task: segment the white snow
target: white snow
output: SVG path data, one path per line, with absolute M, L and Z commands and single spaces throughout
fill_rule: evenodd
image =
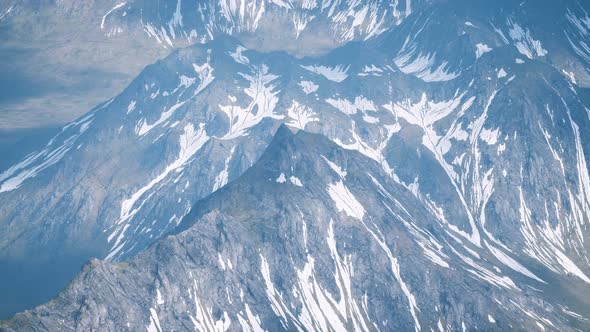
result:
M 294 176 L 291 176 L 289 179 L 291 183 L 297 186 L 301 187 L 303 186 L 300 180 L 298 180 L 300 179 Z
M 450 149 L 452 144 L 450 138 L 456 135 L 461 137 L 461 131 L 460 124 L 454 121 L 454 126 L 450 128 L 449 132 L 451 135 L 440 136 L 436 130 L 434 124 L 456 112 L 462 113 L 471 106 L 475 98 L 472 97 L 463 102 L 466 93 L 460 94 L 456 93 L 452 99 L 440 101 L 429 100 L 427 95 L 423 93 L 419 101 L 415 102 L 409 99 L 400 102 L 383 105 L 383 107 L 396 116 L 403 119 L 409 123 L 420 127 L 423 131 L 422 144 L 432 152 L 451 179 L 456 179 L 457 176 L 452 166 L 448 164 L 443 155 Z
M 122 248 L 118 246 L 122 239 L 122 236 L 126 228 L 122 228 L 120 225 L 130 220 L 142 207 L 149 198 L 154 194 L 152 193 L 144 197 L 154 186 L 164 180 L 167 176 L 173 172 L 179 173 L 192 158 L 210 138 L 204 130 L 204 124 L 201 124 L 196 130 L 192 124 L 187 124 L 184 128 L 184 133 L 179 136 L 179 148 L 178 157 L 171 163 L 157 176 L 148 183 L 136 191 L 127 199 L 123 200 L 121 206 L 120 217 L 117 223 L 119 225 L 113 233 L 107 238 L 110 243 L 116 234 L 120 235 L 112 247 L 113 249 L 105 259 L 109 260 Z
M 136 101 L 134 100 L 132 100 L 129 104 L 127 108 L 127 113 L 125 114 L 129 114 L 135 110 L 136 106 Z
M 573 72 L 569 72 L 564 69 L 562 69 L 562 72 L 568 79 L 572 84 L 577 84 L 574 73 Z
M 186 89 L 196 83 L 196 78 L 194 77 L 189 77 L 185 75 L 180 75 L 179 78 L 179 84 L 172 92 L 172 94 L 174 94 L 181 89 L 187 90 Z
M 154 128 L 162 124 L 168 120 L 179 108 L 185 104 L 189 100 L 185 100 L 185 101 L 178 103 L 161 113 L 160 118 L 153 123 L 148 125 L 147 120 L 143 119 L 139 122 L 136 128 L 136 132 L 138 136 L 143 136 L 148 133 Z
M 356 97 L 354 101 L 352 102 L 346 99 L 336 99 L 330 98 L 326 99 L 326 102 L 342 112 L 348 115 L 353 115 L 360 111 L 364 112 L 369 111 L 377 111 L 375 104 L 372 101 L 361 95 Z
M 163 299 L 160 291 L 158 287 L 156 290 L 156 303 L 159 305 L 161 305 L 165 303 L 165 301 Z
M 466 271 L 477 278 L 487 282 L 497 287 L 503 287 L 512 290 L 520 290 L 509 277 L 499 275 L 488 269 L 478 264 L 470 258 L 460 253 L 454 248 L 451 246 L 451 250 L 461 259 L 467 264 L 471 266 L 474 269 L 466 268 Z
M 198 294 L 197 280 L 193 279 L 192 289 L 189 289 L 189 296 L 194 302 L 194 309 L 195 313 L 194 315 L 189 313 L 189 317 L 196 331 L 219 332 L 224 332 L 228 330 L 231 324 L 231 320 L 227 313 L 223 311 L 223 317 L 216 321 L 213 318 L 213 310 L 205 306 L 201 301 Z M 157 332 L 163 332 L 161 330 Z
M 245 304 L 246 318 L 245 318 L 240 314 L 238 314 L 238 319 L 243 331 L 248 332 L 264 332 L 265 330 L 261 327 L 261 323 L 260 319 L 258 315 L 254 315 L 250 309 L 249 305 L 247 303 Z
M 340 212 L 344 211 L 348 216 L 362 220 L 365 213 L 365 209 L 362 205 L 348 189 L 342 181 L 337 181 L 339 182 L 328 184 L 328 192 L 330 196 L 336 205 L 336 209 Z
M 552 264 L 557 264 L 563 268 L 566 274 L 570 274 L 578 277 L 587 283 L 590 283 L 590 278 L 559 248 L 550 240 L 546 238 L 543 232 L 536 233 L 534 223 L 532 222 L 531 210 L 527 207 L 523 190 L 519 186 L 520 200 L 520 212 L 522 225 L 521 232 L 524 236 L 527 247 L 525 251 L 529 256 L 537 260 L 550 269 L 557 272 Z M 549 250 L 543 246 L 544 243 Z
M 368 76 L 378 76 L 378 77 L 382 76 L 383 70 L 380 68 L 372 64 L 372 65 L 369 66 L 367 65 L 364 66 L 362 72 L 361 72 L 357 75 L 363 77 Z
M 340 178 L 343 179 L 345 178 L 347 174 L 346 170 L 344 170 L 339 166 L 327 159 L 326 157 L 322 156 L 322 157 L 334 172 L 339 175 Z
M 566 15 L 569 25 L 568 29 L 564 30 L 567 38 L 574 51 L 580 58 L 584 59 L 587 63 L 590 62 L 590 47 L 588 44 L 590 28 L 590 18 L 585 10 L 582 9 L 583 15 L 578 16 L 568 8 Z
M 248 5 L 243 1 L 227 0 L 221 0 L 219 3 L 221 15 L 229 22 L 239 21 L 241 29 L 248 31 L 253 31 L 257 29 L 260 20 L 264 14 L 265 10 L 266 2 L 253 2 Z
M 284 296 L 277 290 L 272 281 L 270 266 L 262 254 L 260 271 L 265 284 L 266 294 L 271 304 L 271 308 L 283 324 L 294 324 L 297 331 L 344 331 L 348 325 L 355 331 L 365 331 L 369 330 L 367 323 L 368 312 L 366 294 L 361 304 L 353 297 L 353 269 L 351 255 L 346 255 L 342 258 L 338 252 L 333 229 L 333 224 L 331 220 L 328 230 L 327 242 L 331 257 L 334 263 L 334 270 L 333 281 L 337 287 L 339 298 L 338 302 L 323 286 L 319 284 L 314 267 L 314 258 L 307 255 L 307 260 L 303 269 L 296 268 L 297 279 L 291 290 L 295 303 L 287 305 L 283 300 Z M 295 308 L 300 308 L 298 315 L 294 312 Z M 324 276 L 320 280 L 325 280 Z
M 449 257 L 442 251 L 443 245 L 438 241 L 434 237 L 428 230 L 422 229 L 414 223 L 406 221 L 403 217 L 393 212 L 393 210 L 383 201 L 384 206 L 388 209 L 391 214 L 401 220 L 410 233 L 414 236 L 416 241 L 423 250 L 426 258 L 438 265 L 445 268 L 449 268 L 449 264 L 444 259 Z M 401 205 L 383 188 L 376 179 L 371 176 L 370 177 L 373 183 L 377 185 L 381 194 L 388 198 L 397 205 Z
M 14 190 L 18 188 L 27 180 L 35 177 L 41 172 L 57 163 L 73 148 L 79 145 L 75 143 L 89 128 L 90 123 L 93 121 L 94 112 L 93 112 L 63 127 L 61 132 L 51 139 L 45 148 L 39 152 L 32 153 L 27 156 L 23 160 L 9 168 L 0 174 L 0 193 Z M 109 104 L 105 104 L 102 108 L 106 107 Z M 67 135 L 71 135 L 64 138 L 62 138 Z
M 295 12 L 292 17 L 293 24 L 295 28 L 296 38 L 297 39 L 299 38 L 300 34 L 304 31 L 307 26 L 308 23 L 315 18 L 314 16 L 310 16 L 305 13 L 303 13 Z
M 303 186 L 300 180 L 300 179 L 293 175 L 288 178 L 290 179 L 287 179 L 287 178 L 284 173 L 281 173 L 277 179 L 276 178 L 275 182 L 280 183 L 286 183 L 287 181 L 287 180 L 291 182 L 294 185 L 301 187 Z
M 312 81 L 308 81 L 304 80 L 299 83 L 299 85 L 302 89 L 305 94 L 309 94 L 314 92 L 318 90 L 319 86 L 319 85 L 314 84 Z
M 278 183 L 285 183 L 286 181 L 286 177 L 284 173 L 281 173 L 277 179 L 275 181 Z
M 224 272 L 226 270 L 226 266 L 220 253 L 218 253 L 218 261 L 219 265 Z
M 495 257 L 501 262 L 513 270 L 522 274 L 530 278 L 542 283 L 546 283 L 541 279 L 518 262 L 500 249 L 496 248 L 492 245 L 488 243 L 487 245 L 490 250 Z
M 269 69 L 266 65 L 262 65 L 254 69 L 252 74 L 246 74 L 240 73 L 241 76 L 248 81 L 249 85 L 244 91 L 245 95 L 249 97 L 250 101 L 245 108 L 236 104 L 237 98 L 230 98 L 231 104 L 227 105 L 219 105 L 220 110 L 224 112 L 227 116 L 229 121 L 229 128 L 227 134 L 221 138 L 227 140 L 246 135 L 248 130 L 262 121 L 263 119 L 268 117 L 276 119 L 281 119 L 284 117 L 273 113 L 279 99 L 276 95 L 279 93 L 274 82 L 279 76 L 269 73 Z
M 491 51 L 492 49 L 487 45 L 482 43 L 478 43 L 477 45 L 476 43 L 476 57 L 477 59 L 481 57 L 484 54 Z
M 540 41 L 533 38 L 531 34 L 530 30 L 522 28 L 519 24 L 515 22 L 511 19 L 508 19 L 507 22 L 509 26 L 509 35 L 515 43 L 517 50 L 522 54 L 531 59 L 535 57 L 541 57 L 547 55 L 547 50 L 543 49 L 542 45 Z
M 313 9 L 317 7 L 317 3 L 316 0 L 302 0 L 301 6 L 303 9 L 307 9 L 309 10 Z
M 355 115 L 358 110 L 355 105 L 351 102 L 345 99 L 337 99 L 327 98 L 326 102 L 342 112 L 348 115 Z
M 5 12 L 0 14 L 0 21 L 1 21 L 9 15 L 13 9 L 15 5 L 11 5 Z
M 213 82 L 215 78 L 213 74 L 214 70 L 210 63 L 210 58 L 208 57 L 206 62 L 200 65 L 193 63 L 193 69 L 197 74 L 199 79 L 199 83 L 196 89 L 192 95 L 197 95 Z
M 217 175 L 213 188 L 213 192 L 226 185 L 228 181 L 228 174 L 229 164 L 232 158 L 236 147 L 234 145 L 231 150 L 229 155 L 226 159 L 224 165 L 224 169 Z
M 386 172 L 391 173 L 391 169 L 383 155 L 383 151 L 397 127 L 395 125 L 389 126 L 388 125 L 384 126 L 383 137 L 381 141 L 378 141 L 376 148 L 370 145 L 357 133 L 355 122 L 352 122 L 352 127 L 350 131 L 352 143 L 345 143 L 339 138 L 333 138 L 334 142 L 343 148 L 349 150 L 355 150 L 368 157 L 380 163 L 383 168 Z
M 305 69 L 309 71 L 323 76 L 327 79 L 331 81 L 338 82 L 338 83 L 344 81 L 348 76 L 347 72 L 349 68 L 342 65 L 338 65 L 334 67 L 325 66 L 321 65 L 311 65 L 307 66 L 301 66 Z
M 459 73 L 451 72 L 447 61 L 442 61 L 440 65 L 436 65 L 436 53 L 428 54 L 425 55 L 421 53 L 416 54 L 416 49 L 412 47 L 408 49 L 404 46 L 394 61 L 396 65 L 404 74 L 413 75 L 426 82 L 440 82 L 449 81 L 459 76 Z
M 240 45 L 237 47 L 235 52 L 229 52 L 230 56 L 238 63 L 246 65 L 250 64 L 250 60 L 242 53 L 248 49 Z
M 519 186 L 520 200 L 521 232 L 525 241 L 524 252 L 544 265 L 549 269 L 557 273 L 576 276 L 585 282 L 590 284 L 590 279 L 566 253 L 564 241 L 577 251 L 584 246 L 584 228 L 586 222 L 583 211 L 590 211 L 590 178 L 580 135 L 580 129 L 572 117 L 569 106 L 557 90 L 549 82 L 545 81 L 554 91 L 560 99 L 571 126 L 575 147 L 575 164 L 574 173 L 577 178 L 577 186 L 568 186 L 564 194 L 571 203 L 567 208 L 555 203 L 555 214 L 559 221 L 557 226 L 549 225 L 549 209 L 545 207 L 545 218 L 538 221 L 533 219 L 533 215 L 526 203 L 524 190 Z M 544 128 L 540 126 L 553 157 L 562 164 L 565 158 L 559 157 L 560 149 L 552 147 L 549 140 L 551 137 Z M 557 203 L 562 201 L 561 192 L 557 191 Z M 553 120 L 553 112 L 546 106 L 549 114 Z M 521 168 L 521 179 L 524 176 Z M 558 139 L 557 144 L 561 145 Z
M 316 122 L 320 121 L 320 120 L 316 113 L 310 108 L 305 105 L 301 104 L 295 100 L 293 100 L 292 104 L 287 110 L 287 115 L 291 120 L 285 124 L 289 126 L 303 130 L 304 130 L 307 124 L 312 122 Z
M 379 118 L 375 117 L 365 114 L 363 116 L 363 121 L 368 122 L 366 123 L 376 124 L 380 122 Z
M 260 254 L 261 261 L 261 265 L 260 269 L 265 283 L 266 289 L 267 298 L 270 300 L 272 309 L 278 317 L 282 320 L 283 324 L 288 322 L 290 317 L 294 317 L 287 306 L 284 304 L 280 295 L 276 290 L 272 281 L 271 276 L 270 268 L 268 263 L 264 256 Z
M 182 0 L 177 0 L 175 11 L 171 19 L 168 23 L 169 28 L 170 32 L 173 36 L 174 39 L 175 37 L 175 33 L 174 28 L 179 27 L 177 28 L 182 28 L 183 26 L 183 19 L 181 11 L 181 6 Z
M 109 15 L 114 11 L 122 7 L 126 4 L 126 2 L 122 2 L 116 5 L 111 9 L 102 17 L 101 24 L 101 30 L 104 30 L 105 26 L 105 22 L 108 15 Z
M 150 322 L 149 326 L 146 327 L 148 332 L 161 332 L 163 331 L 160 325 L 160 323 L 157 312 L 154 308 L 150 308 Z
M 343 331 L 346 329 L 344 323 L 340 317 L 348 317 L 346 310 L 342 313 L 338 311 L 340 308 L 329 292 L 319 285 L 315 275 L 314 265 L 314 259 L 310 256 L 308 256 L 306 264 L 303 269 L 297 271 L 298 283 L 294 288 L 294 292 L 303 304 L 299 318 L 303 326 L 309 331 L 327 331 L 331 330 L 336 331 Z M 340 283 L 340 280 L 336 279 L 335 282 Z M 339 287 L 339 289 L 344 289 L 344 287 Z M 343 301 L 347 298 L 341 298 Z
M 414 320 L 415 326 L 415 331 L 420 331 L 421 328 L 417 314 L 420 310 L 418 307 L 417 302 L 415 296 L 411 293 L 410 289 L 403 279 L 401 275 L 401 268 L 399 263 L 396 257 L 394 256 L 386 242 L 381 232 L 378 228 L 374 231 L 369 228 L 365 223 L 361 221 L 366 230 L 371 234 L 374 239 L 385 253 L 389 259 L 391 265 L 391 269 L 394 276 L 400 285 L 401 289 L 408 301 L 409 305 L 410 312 Z
M 213 75 L 213 69 L 207 61 L 202 65 L 193 64 L 194 71 L 198 74 L 199 83 L 194 92 L 193 96 L 183 101 L 179 101 L 174 105 L 163 112 L 157 120 L 153 124 L 148 124 L 146 119 L 141 120 L 136 128 L 136 135 L 143 136 L 149 132 L 154 128 L 164 123 L 181 107 L 195 96 L 205 89 L 215 78 Z M 195 83 L 197 79 L 181 75 L 179 78 L 180 82 L 178 88 L 172 93 L 176 93 L 180 88 L 184 88 L 184 91 Z
M 499 131 L 499 127 L 494 130 L 483 128 L 481 131 L 480 135 L 480 139 L 484 141 L 489 145 L 494 145 L 497 143 L 500 132 Z

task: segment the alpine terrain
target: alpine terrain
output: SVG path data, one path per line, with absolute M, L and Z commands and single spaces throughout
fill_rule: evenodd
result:
M 137 74 L 132 67 L 120 72 L 137 76 L 109 98 L 67 125 L 42 147 L 0 173 L 0 316 L 1 331 L 349 331 L 469 331 L 473 330 L 590 331 L 590 3 L 572 0 L 509 1 L 457 0 L 300 0 L 52 1 L 0 1 L 0 30 L 14 38 L 27 29 L 39 34 L 50 21 L 58 40 L 69 39 L 66 49 L 89 51 L 65 32 L 73 20 L 106 45 L 95 45 L 95 62 L 117 71 L 112 57 L 128 57 L 130 45 L 143 52 L 135 66 L 147 66 Z

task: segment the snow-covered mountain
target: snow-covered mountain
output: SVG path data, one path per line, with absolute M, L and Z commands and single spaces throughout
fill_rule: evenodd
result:
M 11 276 L 24 261 L 51 275 L 56 256 L 70 278 L 83 261 L 94 256 L 111 262 L 93 262 L 56 301 L 7 323 L 12 327 L 55 326 L 63 319 L 63 329 L 92 328 L 91 316 L 108 323 L 111 329 L 161 328 L 181 317 L 192 328 L 224 318 L 223 311 L 235 327 L 322 329 L 340 320 L 348 329 L 460 328 L 587 329 L 590 305 L 589 221 L 590 217 L 589 157 L 590 112 L 586 87 L 590 60 L 586 56 L 590 9 L 572 1 L 547 4 L 478 3 L 462 7 L 462 1 L 412 7 L 411 11 L 384 7 L 383 32 L 370 34 L 371 5 L 378 14 L 381 2 L 330 2 L 333 6 L 259 2 L 266 6 L 256 27 L 247 26 L 257 2 L 228 2 L 229 8 L 244 8 L 243 16 L 209 15 L 225 2 L 200 4 L 203 17 L 199 22 L 189 4 L 178 2 L 180 16 L 170 9 L 129 2 L 114 9 L 104 20 L 105 27 L 141 22 L 151 37 L 192 42 L 192 29 L 208 25 L 214 38 L 178 50 L 147 68 L 120 94 L 64 128 L 46 147 L 0 175 L 0 272 Z M 360 24 L 331 26 L 336 46 L 356 39 L 323 55 L 299 58 L 295 52 L 268 52 L 278 48 L 265 29 L 277 30 L 270 22 L 283 22 L 296 12 L 316 16 L 311 22 L 337 22 L 333 14 L 352 7 Z M 322 136 L 300 133 L 295 138 L 280 128 L 279 138 L 293 142 L 268 146 L 281 125 Z M 332 304 L 335 311 L 328 322 L 309 306 Z M 305 219 L 311 246 L 308 256 L 298 225 Z M 197 292 L 206 296 L 197 302 L 184 291 L 196 282 Z M 102 311 L 133 312 L 133 317 L 101 315 Z M 211 280 L 223 265 L 230 279 Z M 276 32 L 276 40 L 286 41 L 291 29 Z M 127 299 L 106 296 L 121 289 Z M 162 25 L 169 17 L 182 17 L 169 26 Z M 238 228 L 230 231 L 216 228 L 219 223 Z M 55 290 L 65 283 L 63 279 L 52 284 Z M 222 250 L 220 233 L 229 249 Z M 384 288 L 390 291 L 381 297 L 376 294 Z M 221 284 L 233 287 L 223 293 Z
M 334 331 L 355 330 L 459 330 L 476 329 L 521 330 L 549 329 L 572 330 L 585 324 L 571 309 L 541 290 L 552 288 L 529 272 L 529 278 L 504 266 L 491 253 L 475 261 L 474 254 L 457 239 L 448 238 L 443 227 L 411 191 L 394 181 L 379 163 L 355 151 L 346 150 L 321 136 L 300 131 L 295 135 L 283 125 L 258 162 L 239 178 L 195 206 L 174 234 L 163 238 L 144 252 L 124 263 L 90 262 L 63 294 L 48 304 L 16 317 L 5 325 L 6 329 L 91 330 L 127 331 L 145 329 L 149 331 L 182 330 L 215 331 L 266 330 Z
M 415 10 L 428 5 L 430 1 L 384 1 L 380 0 L 364 1 L 318 0 L 239 0 L 205 1 L 183 0 L 164 2 L 137 0 L 118 3 L 104 16 L 101 28 L 111 34 L 123 33 L 127 30 L 140 28 L 164 47 L 175 47 L 175 43 L 190 44 L 212 40 L 219 34 L 229 34 L 238 38 L 248 47 L 263 51 L 281 50 L 300 55 L 321 53 L 352 40 L 365 40 L 378 35 L 390 28 L 399 24 Z

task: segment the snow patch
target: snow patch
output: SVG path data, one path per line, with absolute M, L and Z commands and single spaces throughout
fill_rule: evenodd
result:
M 101 24 L 101 30 L 104 30 L 106 21 L 106 18 L 114 11 L 122 7 L 126 4 L 126 2 L 122 2 L 116 5 L 111 9 L 102 17 Z M 12 10 L 12 7 L 11 8 Z
M 459 73 L 450 71 L 448 61 L 443 61 L 437 67 L 436 53 L 429 53 L 425 55 L 421 53 L 416 53 L 416 49 L 414 47 L 407 49 L 403 48 L 394 60 L 396 65 L 404 74 L 413 75 L 426 82 L 442 82 L 449 81 L 459 76 Z
M 342 65 L 338 65 L 334 67 L 325 66 L 321 65 L 310 65 L 301 67 L 305 69 L 316 74 L 324 76 L 327 79 L 339 83 L 345 80 L 348 76 L 347 72 L 348 72 L 349 68 Z
M 509 27 L 509 35 L 515 43 L 517 50 L 522 54 L 532 60 L 535 57 L 542 57 L 547 54 L 547 50 L 543 49 L 542 45 L 540 41 L 533 38 L 529 29 L 525 29 L 511 19 L 508 19 L 507 23 Z
M 250 62 L 249 58 L 248 58 L 242 53 L 248 49 L 240 45 L 236 48 L 235 52 L 229 52 L 229 55 L 233 58 L 235 62 L 246 65 L 248 65 Z
M 129 114 L 135 110 L 136 106 L 136 101 L 134 100 L 132 101 L 131 101 L 127 108 L 127 113 L 125 114 Z
M 341 179 L 343 179 L 345 178 L 347 174 L 346 170 L 344 170 L 339 166 L 327 159 L 326 157 L 322 156 L 322 157 L 333 171 L 338 174 Z
M 229 171 L 229 165 L 234 153 L 236 147 L 234 145 L 231 150 L 229 155 L 225 161 L 224 165 L 224 169 L 217 175 L 213 188 L 213 192 L 226 185 L 228 181 L 229 174 L 228 169 Z
M 277 96 L 279 92 L 276 88 L 275 80 L 280 77 L 269 72 L 269 68 L 264 64 L 259 67 L 254 69 L 251 74 L 239 73 L 250 84 L 243 92 L 251 99 L 249 103 L 246 107 L 242 107 L 236 104 L 237 98 L 229 98 L 232 104 L 228 105 L 219 105 L 220 110 L 227 115 L 229 122 L 229 127 L 228 132 L 221 138 L 227 140 L 247 135 L 247 131 L 262 121 L 263 119 L 268 117 L 281 120 L 283 116 L 274 114 L 274 110 L 279 100 Z
M 362 205 L 354 196 L 348 189 L 342 181 L 337 181 L 339 182 L 328 184 L 328 192 L 331 198 L 336 205 L 336 209 L 340 212 L 345 212 L 348 216 L 362 220 L 365 213 L 365 209 Z
M 284 173 L 281 173 L 277 179 L 275 181 L 278 183 L 285 183 L 286 181 L 286 177 Z
M 300 180 L 298 180 L 300 179 L 294 176 L 291 176 L 289 179 L 291 183 L 297 186 L 302 187 L 303 187 L 303 186 Z
M 478 59 L 484 54 L 491 51 L 492 49 L 487 45 L 482 43 L 478 43 L 477 45 L 476 43 L 476 58 Z
M 307 95 L 314 92 L 318 90 L 319 87 L 320 86 L 315 84 L 311 81 L 301 81 L 299 84 L 305 94 Z
M 310 108 L 305 105 L 301 104 L 295 100 L 293 100 L 292 104 L 287 110 L 287 115 L 291 120 L 285 124 L 289 126 L 303 130 L 304 130 L 307 124 L 313 122 L 317 122 L 321 120 L 317 116 L 317 114 L 313 112 L 311 108 Z
M 497 143 L 498 139 L 500 133 L 498 128 L 494 130 L 483 128 L 481 131 L 480 135 L 480 139 L 484 141 L 489 145 L 494 145 Z
M 330 98 L 326 99 L 326 102 L 342 112 L 348 115 L 353 115 L 360 111 L 364 112 L 369 111 L 377 112 L 375 104 L 370 100 L 363 96 L 357 96 L 353 102 L 346 99 L 334 99 Z

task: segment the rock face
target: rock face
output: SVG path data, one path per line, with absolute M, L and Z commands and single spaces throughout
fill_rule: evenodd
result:
M 172 330 L 389 330 L 469 329 L 532 330 L 541 328 L 567 330 L 583 327 L 585 322 L 570 315 L 561 301 L 544 290 L 561 291 L 558 286 L 550 286 L 531 272 L 527 275 L 496 266 L 497 258 L 489 254 L 476 261 L 461 241 L 448 236 L 436 219 L 407 188 L 395 183 L 377 162 L 355 151 L 345 150 L 321 136 L 300 131 L 295 135 L 283 125 L 258 162 L 237 179 L 196 205 L 173 233 L 164 237 L 142 253 L 124 263 L 111 263 L 93 260 L 61 295 L 46 305 L 17 316 L 4 324 L 8 330 L 139 330 L 145 328 L 149 331 Z
M 211 41 L 177 50 L 165 59 L 150 65 L 120 94 L 69 125 L 44 148 L 0 175 L 0 276 L 1 287 L 16 289 L 14 283 L 23 263 L 42 270 L 44 276 L 63 276 L 49 285 L 33 282 L 19 287 L 52 287 L 43 302 L 56 293 L 89 257 L 97 257 L 113 263 L 94 263 L 52 304 L 7 323 L 30 328 L 56 323 L 55 316 L 85 329 L 108 319 L 115 331 L 127 323 L 123 316 L 109 316 L 113 311 L 138 313 L 129 319 L 131 329 L 150 324 L 145 315 L 153 305 L 154 273 L 167 270 L 168 304 L 169 324 L 188 309 L 196 320 L 215 322 L 226 312 L 234 328 L 239 327 L 238 313 L 251 326 L 256 315 L 265 329 L 291 328 L 320 321 L 315 310 L 298 302 L 308 290 L 319 308 L 331 307 L 329 323 L 340 319 L 346 328 L 413 329 L 440 325 L 512 329 L 587 327 L 590 308 L 588 300 L 590 279 L 589 242 L 590 180 L 588 163 L 590 124 L 588 95 L 584 81 L 590 67 L 583 45 L 590 43 L 587 9 L 572 3 L 547 4 L 554 19 L 544 28 L 550 14 L 531 4 L 500 3 L 463 6 L 459 3 L 438 3 L 422 7 L 372 38 L 362 40 L 365 23 L 355 26 L 354 41 L 320 56 L 302 58 L 283 52 L 264 52 L 246 48 L 243 37 L 217 36 Z M 282 148 L 269 144 L 280 125 L 321 135 L 289 138 Z M 131 296 L 106 300 L 106 287 L 89 285 L 101 272 Z M 195 282 L 202 303 L 201 318 L 180 299 Z M 237 226 L 223 252 L 213 233 L 218 222 Z M 239 279 L 219 280 L 218 251 L 228 271 L 243 258 L 243 269 L 229 273 Z M 104 21 L 134 22 L 132 10 L 118 7 Z M 185 237 L 200 244 L 181 253 L 171 243 Z M 328 149 L 350 157 L 358 171 L 349 170 L 344 160 L 329 156 Z M 111 313 L 76 317 L 83 296 L 89 311 Z M 309 247 L 301 245 L 302 219 L 309 231 Z M 286 158 L 285 154 L 317 161 L 302 164 Z M 303 217 L 284 199 L 293 194 Z M 270 277 L 248 280 L 250 270 Z M 45 310 L 50 310 L 47 323 L 38 321 Z M 318 16 L 323 12 L 319 4 L 310 11 Z M 180 228 L 187 230 L 172 237 L 164 237 Z M 192 276 L 183 268 L 196 263 Z M 218 288 L 224 282 L 235 286 L 229 290 Z M 269 224 L 287 228 L 265 230 Z M 391 293 L 379 295 L 390 283 Z

